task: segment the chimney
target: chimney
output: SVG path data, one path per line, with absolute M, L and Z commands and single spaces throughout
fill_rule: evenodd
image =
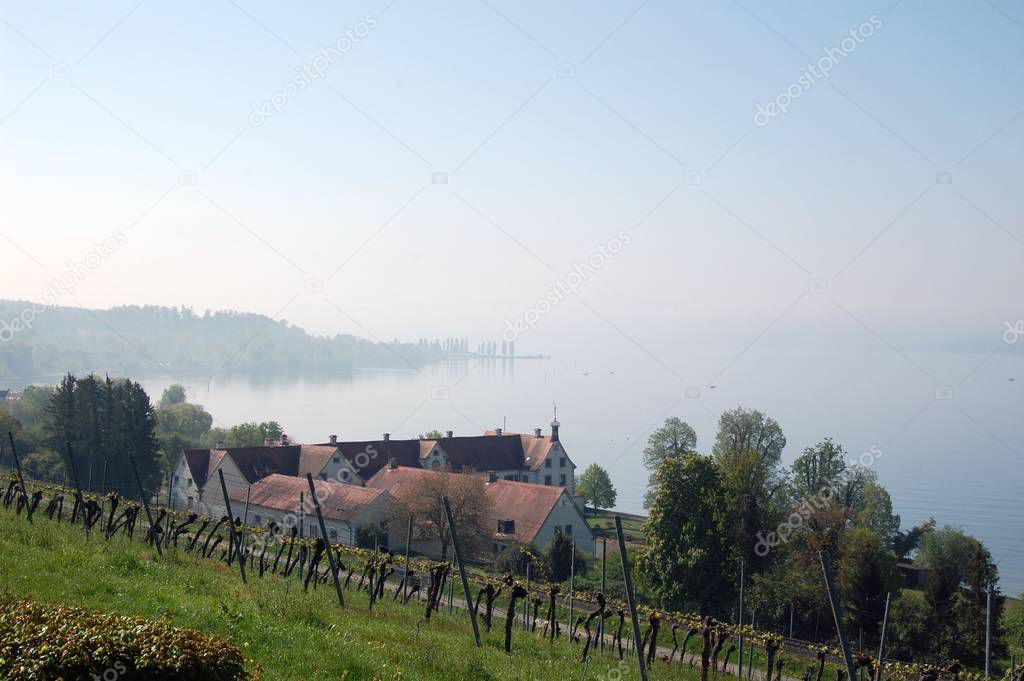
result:
M 390 433 L 385 433 L 387 432 L 383 433 L 383 440 L 386 442 L 390 440 Z
M 497 437 L 501 437 L 503 433 L 503 429 L 501 428 L 495 428 L 495 434 Z
M 552 421 L 551 426 L 551 442 L 559 442 L 559 430 L 560 424 L 557 418 Z
M 338 443 L 338 435 L 334 434 L 329 435 L 330 444 L 335 445 Z
M 395 470 L 398 468 L 397 461 L 395 457 L 390 457 L 388 461 L 388 466 L 389 470 Z
M 542 436 L 542 429 L 540 428 L 536 428 L 534 429 L 535 437 L 537 438 L 541 438 Z
M 497 480 L 497 473 L 494 471 L 488 471 L 487 474 L 487 481 L 490 485 L 490 483 L 495 483 Z
M 281 438 L 280 443 L 283 446 L 288 446 L 290 443 L 289 438 L 286 434 L 282 434 Z
M 446 438 L 453 438 L 454 435 L 453 430 L 447 430 L 446 433 Z

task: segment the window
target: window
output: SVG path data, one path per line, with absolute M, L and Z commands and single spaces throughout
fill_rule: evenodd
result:
M 333 528 L 332 527 L 329 531 L 330 537 L 331 540 L 335 540 L 335 542 L 338 538 L 338 534 L 337 529 Z
M 177 485 L 179 481 L 179 477 L 178 475 L 174 475 L 173 478 L 173 482 L 176 486 Z
M 341 462 L 341 457 L 339 456 L 334 456 L 333 459 L 333 463 L 338 464 Z
M 345 470 L 344 469 L 341 473 L 341 480 L 346 481 L 350 479 L 350 475 L 349 471 Z
M 515 476 L 511 474 L 504 476 L 504 480 L 509 481 L 513 481 L 515 480 Z
M 552 467 L 551 460 L 549 459 L 545 459 L 545 468 L 550 468 Z
M 193 483 L 192 479 L 190 478 L 189 477 L 186 481 L 188 489 L 189 488 L 191 488 Z
M 567 524 L 564 531 L 566 536 L 572 537 L 572 525 Z
M 515 520 L 499 520 L 498 525 L 497 532 L 500 534 L 515 534 Z
M 256 527 L 260 526 L 261 522 L 261 517 L 258 513 L 254 516 L 254 520 Z
M 552 482 L 552 476 L 548 475 L 544 476 L 544 485 L 549 486 L 551 486 Z
M 564 468 L 566 467 L 566 463 L 567 461 L 565 457 L 561 457 L 559 466 L 560 468 Z
M 567 474 L 563 473 L 559 475 L 559 485 L 563 487 L 566 486 L 566 475 Z

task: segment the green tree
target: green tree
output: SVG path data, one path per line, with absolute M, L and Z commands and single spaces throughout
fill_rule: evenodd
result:
M 197 444 L 203 436 L 210 430 L 213 419 L 212 415 L 199 405 L 184 403 L 175 403 L 167 405 L 161 405 L 157 410 L 157 421 L 160 434 L 178 434 L 192 442 Z
M 998 624 L 1003 605 L 1003 597 L 998 590 L 998 570 L 988 550 L 980 541 L 957 528 L 948 526 L 925 533 L 915 563 L 928 568 L 928 577 L 924 590 L 925 599 L 936 615 L 931 627 L 936 652 L 943 656 L 959 658 L 964 662 L 978 664 L 984 643 L 986 598 L 989 585 L 993 588 L 993 618 Z M 997 655 L 1001 646 L 997 642 L 996 651 Z
M 275 421 L 269 421 L 260 423 L 248 422 L 233 426 L 229 431 L 215 430 L 209 432 L 209 438 L 224 436 L 220 439 L 227 448 L 263 446 L 268 439 L 274 441 L 279 440 L 284 433 L 280 424 Z M 210 446 L 214 446 L 218 440 L 210 441 Z
M 847 604 L 850 618 L 854 625 L 854 632 L 862 631 L 867 640 L 876 640 L 884 611 L 886 595 L 898 591 L 899 580 L 896 568 L 896 557 L 884 547 L 882 540 L 868 528 L 857 528 L 845 533 L 839 567 L 839 585 Z
M 931 628 L 934 616 L 931 608 L 923 593 L 913 590 L 903 590 L 893 601 L 890 612 L 890 655 L 904 661 L 920 660 L 930 654 L 934 647 Z
M 737 557 L 743 558 L 749 571 L 754 572 L 764 568 L 767 557 L 757 554 L 757 532 L 766 531 L 776 525 L 781 515 L 781 504 L 786 490 L 778 464 L 786 441 L 778 422 L 758 411 L 739 407 L 721 414 L 712 456 L 717 464 L 725 497 L 725 526 L 730 529 L 729 536 L 735 541 Z
M 769 467 L 773 467 L 778 463 L 786 443 L 786 439 L 779 424 L 773 419 L 759 411 L 740 407 L 721 414 L 719 421 L 719 426 L 713 451 L 716 459 L 729 452 L 735 453 L 750 451 L 759 455 Z
M 1019 660 L 1024 656 L 1024 593 L 1013 604 L 1006 607 L 1003 613 L 1001 628 L 1005 633 L 1004 639 L 1008 647 L 1008 652 L 1013 655 Z
M 175 405 L 184 404 L 187 400 L 186 391 L 183 385 L 177 384 L 173 384 L 163 391 L 159 405 L 160 408 L 169 407 Z
M 677 417 L 669 417 L 662 426 L 651 434 L 643 452 L 643 461 L 646 468 L 651 471 L 649 478 L 648 488 L 644 502 L 644 507 L 649 508 L 654 499 L 655 489 L 655 471 L 664 460 L 671 458 L 680 459 L 685 455 L 696 451 L 697 438 L 694 429 L 688 424 Z
M 596 463 L 591 463 L 580 476 L 576 485 L 577 494 L 582 496 L 591 503 L 595 510 L 602 508 L 612 508 L 616 503 L 617 493 L 606 470 Z
M 443 432 L 435 429 L 422 433 L 417 436 L 417 439 L 424 440 L 436 440 L 441 439 L 445 437 Z
M 77 470 L 83 486 L 94 491 L 116 490 L 127 496 L 138 497 L 137 486 L 128 458 L 130 452 L 134 457 L 145 488 L 152 492 L 160 483 L 161 465 L 156 434 L 156 413 L 146 393 L 140 384 L 124 379 L 100 379 L 92 375 L 80 379 L 68 373 L 57 387 L 52 396 L 49 407 L 49 438 L 54 450 L 63 451 L 65 441 L 71 442 L 75 456 Z
M 548 574 L 552 582 L 562 582 L 568 580 L 571 575 L 571 568 L 574 562 L 576 574 L 583 574 L 586 570 L 586 562 L 578 551 L 574 551 L 571 538 L 563 534 L 560 527 L 556 527 L 553 539 L 545 555 Z
M 807 499 L 817 494 L 824 488 L 837 488 L 847 471 L 844 448 L 829 437 L 814 446 L 805 448 L 803 452 L 791 465 L 793 487 L 796 498 Z
M 907 560 L 913 552 L 917 551 L 924 535 L 933 530 L 936 526 L 936 522 L 934 518 L 933 517 L 906 531 L 899 531 L 894 535 L 893 542 L 893 549 L 900 560 Z
M 868 528 L 877 534 L 885 546 L 892 547 L 899 531 L 901 520 L 899 514 L 894 514 L 890 495 L 884 487 L 876 481 L 870 481 L 863 487 L 863 504 L 855 522 L 860 526 Z
M 677 610 L 696 609 L 702 612 L 717 610 L 731 598 L 736 569 L 730 555 L 729 538 L 725 526 L 725 498 L 717 466 L 711 458 L 691 453 L 681 458 L 670 457 L 661 462 L 655 473 L 655 495 L 645 527 L 647 546 L 637 561 L 638 573 L 664 598 L 664 607 Z

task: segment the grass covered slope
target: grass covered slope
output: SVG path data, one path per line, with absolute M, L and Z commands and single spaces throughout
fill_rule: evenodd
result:
M 248 586 L 241 583 L 238 574 L 222 564 L 169 550 L 161 560 L 150 547 L 118 537 L 108 543 L 95 533 L 87 542 L 81 528 L 56 523 L 38 514 L 33 525 L 0 508 L 0 590 L 16 597 L 28 596 L 45 603 L 61 603 L 103 611 L 154 618 L 166 617 L 172 624 L 219 636 L 242 649 L 248 672 L 266 679 L 373 679 L 560 680 L 577 677 L 583 671 L 578 662 L 580 648 L 561 641 L 552 646 L 538 636 L 513 629 L 513 656 L 503 653 L 503 617 L 485 637 L 483 649 L 476 650 L 466 613 L 456 609 L 452 616 L 436 612 L 430 623 L 420 623 L 424 609 L 417 605 L 400 606 L 386 597 L 370 613 L 365 592 L 345 591 L 347 608 L 340 610 L 331 587 L 303 593 L 298 581 L 251 575 Z M 586 677 L 608 676 L 611 668 L 619 669 L 617 657 L 594 654 Z M 684 665 L 658 665 L 657 679 L 696 679 L 696 674 Z M 627 655 L 628 674 L 638 677 L 635 659 Z

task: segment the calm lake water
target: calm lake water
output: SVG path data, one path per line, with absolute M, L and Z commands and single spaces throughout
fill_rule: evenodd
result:
M 387 431 L 398 439 L 434 429 L 472 435 L 503 424 L 509 432 L 531 432 L 535 426 L 548 430 L 556 401 L 563 443 L 581 468 L 595 461 L 608 469 L 618 489 L 618 509 L 640 513 L 647 477 L 640 455 L 649 432 L 670 415 L 680 416 L 698 431 L 698 449 L 710 452 L 720 412 L 738 405 L 761 409 L 779 421 L 789 441 L 783 459 L 789 464 L 804 448 L 830 435 L 843 444 L 852 458 L 876 446 L 881 452 L 873 465 L 907 528 L 934 515 L 939 523 L 959 526 L 983 540 L 999 563 L 1002 589 L 1013 596 L 1024 591 L 1024 502 L 1021 491 L 1024 463 L 1024 434 L 1020 418 L 1024 401 L 1024 355 L 919 352 L 906 358 L 886 348 L 839 354 L 816 350 L 790 351 L 766 348 L 759 354 L 754 348 L 722 373 L 733 357 L 709 352 L 672 359 L 670 372 L 658 360 L 633 351 L 597 359 L 446 362 L 408 371 L 359 371 L 336 377 L 262 379 L 224 375 L 187 379 L 191 401 L 203 404 L 223 427 L 243 421 L 278 420 L 295 441 L 322 442 L 332 433 L 348 439 L 372 439 Z M 167 375 L 141 380 L 155 400 L 165 386 L 182 378 Z

